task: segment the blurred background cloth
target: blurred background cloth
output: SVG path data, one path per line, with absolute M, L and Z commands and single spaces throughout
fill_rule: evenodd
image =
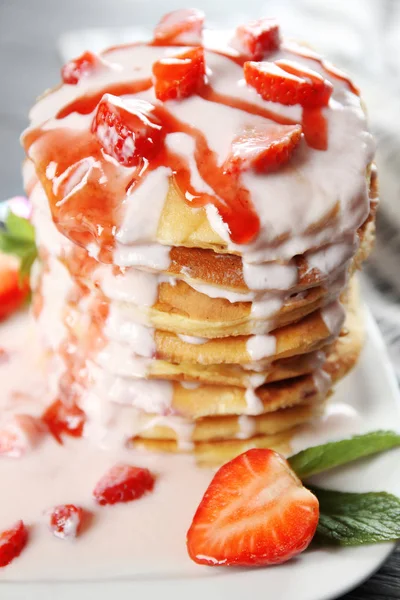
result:
M 209 25 L 226 28 L 265 15 L 278 17 L 285 34 L 307 42 L 353 76 L 365 99 L 372 129 L 377 141 L 377 157 L 382 203 L 379 211 L 376 250 L 368 265 L 364 279 L 365 294 L 386 339 L 400 379 L 400 0 L 194 0 L 193 4 L 205 10 Z M 87 49 L 98 51 L 110 45 L 148 36 L 150 30 L 164 12 L 187 5 L 186 1 L 158 0 L 0 0 L 0 68 L 1 72 L 0 117 L 0 199 L 21 193 L 20 165 L 23 155 L 18 143 L 18 135 L 26 125 L 26 115 L 36 96 L 48 87 L 58 83 L 60 64 Z

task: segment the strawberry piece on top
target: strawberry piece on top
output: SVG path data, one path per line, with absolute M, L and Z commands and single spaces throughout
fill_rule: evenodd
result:
M 242 134 L 238 136 L 233 140 L 232 145 L 231 154 L 225 164 L 225 172 L 232 173 L 243 171 L 251 168 L 258 172 L 264 173 L 274 171 L 283 165 L 288 162 L 295 148 L 298 144 L 301 138 L 302 129 L 300 125 L 281 125 L 271 123 L 248 129 Z
M 30 289 L 29 282 L 29 278 L 25 277 L 21 280 L 19 273 L 19 260 L 15 257 L 0 253 L 0 321 L 4 320 L 20 308 L 28 297 Z
M 147 492 L 153 490 L 155 478 L 147 468 L 136 467 L 125 464 L 117 464 L 108 471 L 98 482 L 94 490 L 93 495 L 97 503 L 101 505 L 105 505 L 131 501 L 139 498 Z
M 26 544 L 28 539 L 28 532 L 22 520 L 20 520 L 13 525 L 10 529 L 0 533 L 0 567 L 4 567 L 11 563 L 14 559 L 20 555 Z
M 57 537 L 63 539 L 67 539 L 76 538 L 80 531 L 82 524 L 84 512 L 82 508 L 71 504 L 62 505 L 56 506 L 48 510 L 45 514 L 50 531 Z
M 244 76 L 247 83 L 256 89 L 263 99 L 287 105 L 299 104 L 304 107 L 311 108 L 321 107 L 327 105 L 333 89 L 332 84 L 318 73 L 295 62 L 284 60 L 279 60 L 275 62 L 246 62 L 244 66 Z
M 38 445 L 44 436 L 46 429 L 42 420 L 27 414 L 17 414 L 0 426 L 0 456 L 4 456 L 12 458 L 19 458 Z
M 162 101 L 185 98 L 197 92 L 204 83 L 205 75 L 205 61 L 203 48 L 198 47 L 174 57 L 163 58 L 153 64 L 153 70 L 155 93 L 158 100 Z
M 161 45 L 201 45 L 202 41 L 202 35 L 204 20 L 204 13 L 196 9 L 179 9 L 169 13 L 164 16 L 156 27 L 154 33 L 154 40 Z
M 86 51 L 80 56 L 70 61 L 63 66 L 61 72 L 62 79 L 65 84 L 76 85 L 83 78 L 91 73 L 102 64 L 101 59 L 96 55 L 90 51 Z
M 317 526 L 319 515 L 319 506 L 317 498 L 303 486 L 284 458 L 272 450 L 260 449 L 252 449 L 240 455 L 220 468 L 214 477 L 197 510 L 187 536 L 187 546 L 190 557 L 197 563 L 213 566 L 258 566 L 283 563 L 307 548 L 313 537 Z
M 149 160 L 155 156 L 160 149 L 163 137 L 162 126 L 152 114 L 154 107 L 149 102 L 137 99 L 125 100 L 110 94 L 105 94 L 99 104 L 92 125 L 92 130 L 106 153 L 114 158 L 122 165 L 128 167 L 135 167 L 142 163 L 144 158 Z
M 262 18 L 264 19 L 255 20 L 240 26 L 236 29 L 235 36 L 231 42 L 231 46 L 250 59 L 256 61 L 261 60 L 266 54 L 278 50 L 280 45 L 280 32 L 278 22 L 273 18 Z
M 50 432 L 59 443 L 62 443 L 62 434 L 68 435 L 74 437 L 80 437 L 82 434 L 85 421 L 85 414 L 79 407 L 74 404 L 68 405 L 60 400 L 59 399 L 55 401 L 47 408 L 42 416 L 42 420 L 47 426 Z

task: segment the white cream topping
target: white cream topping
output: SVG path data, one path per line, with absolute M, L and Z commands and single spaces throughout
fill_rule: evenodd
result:
M 274 355 L 276 351 L 276 340 L 275 336 L 271 335 L 255 335 L 249 337 L 246 343 L 246 349 L 252 361 L 257 361 L 264 358 L 269 357 Z
M 328 305 L 321 309 L 320 313 L 323 320 L 326 326 L 332 335 L 336 337 L 339 334 L 345 318 L 345 311 L 339 300 Z
M 246 389 L 245 398 L 247 406 L 246 413 L 248 415 L 258 415 L 263 413 L 264 411 L 263 403 L 257 395 L 254 390 L 255 389 L 251 387 Z
M 179 339 L 184 342 L 189 344 L 200 345 L 210 341 L 206 338 L 199 337 L 180 334 L 178 334 Z

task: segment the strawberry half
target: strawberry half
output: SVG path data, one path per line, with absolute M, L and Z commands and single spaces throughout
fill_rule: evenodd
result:
M 247 57 L 255 61 L 260 60 L 268 53 L 278 50 L 280 45 L 280 33 L 279 26 L 276 20 L 272 18 L 264 18 L 259 20 L 255 20 L 240 26 L 236 29 L 235 36 L 231 42 L 231 46 Z
M 94 71 L 102 62 L 98 56 L 89 51 L 86 51 L 80 56 L 70 61 L 63 66 L 61 72 L 62 79 L 65 84 L 75 85 L 84 77 L 85 77 Z
M 0 256 L 0 321 L 5 319 L 21 307 L 27 298 L 30 290 L 29 279 L 25 278 L 20 282 L 19 269 L 19 261 L 14 257 L 2 254 Z
M 152 114 L 154 106 L 144 100 L 134 99 L 125 100 L 110 94 L 105 94 L 99 104 L 92 125 L 92 129 L 106 153 L 114 158 L 123 166 L 132 167 L 139 165 L 144 159 L 151 160 L 160 150 L 163 138 L 162 127 Z
M 162 101 L 185 98 L 197 92 L 204 83 L 205 73 L 205 61 L 203 48 L 198 47 L 175 57 L 164 58 L 154 63 L 153 68 L 155 94 L 158 100 Z
M 279 60 L 275 62 L 245 62 L 244 67 L 244 76 L 247 83 L 256 89 L 263 99 L 287 105 L 299 104 L 304 107 L 310 108 L 321 107 L 327 105 L 332 92 L 333 87 L 331 83 L 316 72 L 291 61 Z
M 187 536 L 187 547 L 190 556 L 196 563 L 213 566 L 257 566 L 275 564 L 284 562 L 306 549 L 313 537 L 317 526 L 319 515 L 319 507 L 317 498 L 303 486 L 284 458 L 272 450 L 252 449 L 240 455 L 219 469 L 207 490 L 196 512 Z
M 100 480 L 97 484 L 94 490 L 93 495 L 97 503 L 101 505 L 113 504 L 123 502 L 128 502 L 140 498 L 144 493 L 153 489 L 155 479 L 148 469 L 124 464 L 117 464 L 108 471 Z
M 180 45 L 201 45 L 202 41 L 202 35 L 204 20 L 204 13 L 196 9 L 179 9 L 165 15 L 156 27 L 154 33 L 154 39 L 160 45 L 171 45 L 175 44 Z
M 265 124 L 265 125 L 247 130 L 242 134 L 233 140 L 231 154 L 225 164 L 224 169 L 226 173 L 231 173 L 238 172 L 252 168 L 258 172 L 268 172 L 275 171 L 289 160 L 295 148 L 300 141 L 302 129 L 300 125 L 289 125 Z
M 10 529 L 0 533 L 0 567 L 4 567 L 11 563 L 14 559 L 20 555 L 28 540 L 28 532 L 22 520 L 20 520 L 11 527 Z
M 15 415 L 0 428 L 0 456 L 4 456 L 12 458 L 19 458 L 38 445 L 42 439 L 46 431 L 43 421 L 30 415 L 23 414 Z
M 63 505 L 56 506 L 46 511 L 45 515 L 48 521 L 48 525 L 51 532 L 57 537 L 63 539 L 67 539 L 76 538 L 80 531 L 82 524 L 84 512 L 82 508 L 71 504 Z

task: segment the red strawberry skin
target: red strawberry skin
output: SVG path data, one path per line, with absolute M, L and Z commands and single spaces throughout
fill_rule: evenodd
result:
M 301 66 L 291 61 L 279 60 L 275 62 L 255 62 L 249 61 L 244 64 L 244 76 L 247 84 L 255 88 L 264 100 L 280 103 L 286 105 L 292 105 L 299 104 L 304 107 L 311 108 L 321 107 L 327 105 L 333 89 L 331 84 L 316 72 Z
M 317 498 L 304 487 L 282 456 L 272 450 L 252 449 L 237 457 L 225 465 L 216 473 L 197 510 L 187 536 L 187 547 L 189 555 L 196 563 L 211 566 L 264 566 L 285 562 L 306 549 L 313 537 L 317 526 L 319 515 L 319 507 Z
M 165 15 L 155 29 L 154 34 L 154 39 L 157 44 L 162 45 L 200 45 L 202 41 L 202 33 L 204 21 L 204 13 L 196 9 L 179 9 Z
M 12 258 L 0 255 L 0 322 L 10 316 L 21 307 L 27 298 L 30 290 L 29 282 L 26 277 L 21 283 L 19 276 L 18 265 Z
M 244 25 L 239 26 L 236 31 L 235 36 L 230 44 L 241 53 L 250 59 L 255 61 L 260 60 L 268 53 L 278 50 L 280 45 L 280 33 L 279 26 L 276 20 L 271 18 L 263 18 L 263 19 L 252 21 Z
M 231 155 L 226 163 L 225 172 L 230 173 L 252 169 L 261 173 L 266 173 L 275 171 L 288 162 L 294 150 L 300 141 L 301 137 L 302 129 L 300 125 L 281 125 L 272 123 L 250 129 L 234 139 L 232 145 Z
M 47 408 L 42 417 L 42 421 L 46 424 L 50 432 L 58 442 L 62 443 L 62 436 L 63 434 L 75 437 L 79 437 L 82 435 L 85 421 L 85 414 L 80 408 L 75 405 L 68 406 L 60 400 L 57 400 Z
M 204 52 L 203 48 L 198 47 L 172 58 L 164 58 L 154 63 L 153 70 L 155 93 L 158 100 L 163 101 L 186 98 L 198 91 L 204 83 L 205 73 L 205 65 Z
M 150 103 L 142 100 L 134 99 L 124 102 L 120 98 L 110 94 L 105 94 L 99 104 L 92 125 L 92 130 L 106 153 L 114 158 L 122 165 L 128 167 L 135 167 L 141 164 L 144 159 L 151 160 L 160 149 L 163 135 L 161 125 L 153 118 L 151 113 L 154 108 Z
M 147 492 L 153 489 L 155 479 L 148 469 L 124 464 L 118 464 L 113 467 L 100 479 L 95 488 L 93 494 L 94 498 L 98 504 L 105 505 L 131 501 L 139 498 Z
M 100 63 L 100 59 L 96 55 L 89 51 L 87 51 L 80 56 L 72 60 L 64 65 L 61 71 L 62 80 L 66 84 L 75 85 L 84 77 L 92 72 Z
M 71 504 L 54 506 L 53 508 L 46 512 L 49 528 L 56 537 L 63 539 L 76 538 L 80 531 L 84 512 L 82 508 Z
M 20 555 L 28 540 L 28 532 L 22 520 L 20 520 L 11 527 L 10 529 L 0 533 L 0 567 L 4 567 L 11 563 L 14 559 Z

